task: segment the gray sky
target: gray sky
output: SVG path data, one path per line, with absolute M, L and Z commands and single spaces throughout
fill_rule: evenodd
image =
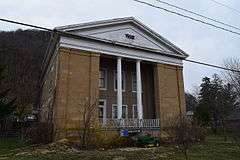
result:
M 189 58 L 200 61 L 222 65 L 225 58 L 232 57 L 240 57 L 240 36 L 216 29 L 172 14 L 137 3 L 131 0 L 48 0 L 15 0 L 3 1 L 0 2 L 0 17 L 43 26 L 51 28 L 63 25 L 81 23 L 91 21 L 115 18 L 133 16 L 175 44 L 190 55 Z M 203 0 L 199 1 L 195 0 L 163 0 L 171 3 L 217 19 L 236 26 L 240 27 L 240 14 L 218 5 L 209 0 Z M 215 69 L 185 62 L 184 65 L 184 71 L 185 89 L 191 91 L 193 87 L 200 84 L 202 77 L 206 76 L 210 76 L 214 73 L 220 73 L 220 70 Z M 240 0 L 218 0 L 218 1 L 226 4 L 240 10 Z M 21 26 L 0 22 L 0 30 L 10 30 L 23 27 Z M 171 8 L 152 0 L 144 0 L 169 9 L 173 9 Z

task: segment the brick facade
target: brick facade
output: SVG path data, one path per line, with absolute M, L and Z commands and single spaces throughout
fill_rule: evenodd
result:
M 161 126 L 163 128 L 168 126 L 171 122 L 181 114 L 183 114 L 184 115 L 186 111 L 185 102 L 184 86 L 183 81 L 182 67 L 175 66 L 162 64 L 156 64 L 154 70 L 155 92 L 155 104 L 157 116 L 157 118 L 160 118 Z
M 99 67 L 99 54 L 74 50 L 72 49 L 61 48 L 59 51 L 59 55 L 58 62 L 59 60 L 58 71 L 58 76 L 56 94 L 56 101 L 53 112 L 54 112 L 54 124 L 56 133 L 60 133 L 57 136 L 58 138 L 67 136 L 64 131 L 73 128 L 79 128 L 82 119 L 83 109 L 83 105 L 93 104 L 97 101 L 98 97 L 98 89 Z

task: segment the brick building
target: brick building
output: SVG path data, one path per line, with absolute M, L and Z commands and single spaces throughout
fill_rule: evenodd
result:
M 57 26 L 56 30 L 67 32 L 73 35 L 61 34 L 52 36 L 51 42 L 43 69 L 44 70 L 40 108 L 41 112 L 41 121 L 46 121 L 53 122 L 55 131 L 62 131 L 69 128 L 74 128 L 78 127 L 82 117 L 83 111 L 83 104 L 94 105 L 96 112 L 96 117 L 102 125 L 106 125 L 110 121 L 120 122 L 117 127 L 126 128 L 155 128 L 159 129 L 167 125 L 170 120 L 182 113 L 185 113 L 185 100 L 182 68 L 183 70 L 182 62 L 188 55 L 183 51 L 161 36 L 134 18 L 123 18 L 58 27 Z M 67 134 L 58 134 L 58 137 L 63 137 Z

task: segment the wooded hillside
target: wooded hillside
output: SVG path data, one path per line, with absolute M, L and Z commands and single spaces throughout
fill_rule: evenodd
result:
M 50 33 L 42 31 L 34 30 L 16 30 L 18 31 L 0 32 L 0 65 L 5 65 L 4 76 L 5 76 L 2 84 L 1 85 L 1 89 L 11 89 L 8 95 L 12 98 L 15 97 L 17 98 L 16 103 L 19 107 L 18 114 L 22 114 L 25 108 L 31 108 L 36 106 L 37 102 L 39 86 L 38 82 L 40 74 L 40 69 L 46 49 L 49 43 Z

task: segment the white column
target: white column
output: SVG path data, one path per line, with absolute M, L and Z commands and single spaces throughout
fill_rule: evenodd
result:
M 122 119 L 122 68 L 121 57 L 118 57 L 117 60 L 117 99 L 118 117 L 117 115 L 118 119 Z
M 137 103 L 138 117 L 139 119 L 143 119 L 143 115 L 142 100 L 142 89 L 141 74 L 141 69 L 140 62 L 142 61 L 138 60 L 136 62 L 136 72 L 137 88 Z

